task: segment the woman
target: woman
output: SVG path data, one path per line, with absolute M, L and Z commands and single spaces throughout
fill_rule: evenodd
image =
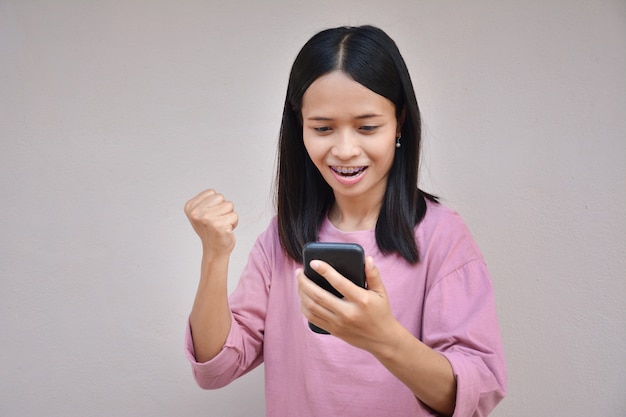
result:
M 186 204 L 185 212 L 202 241 L 203 253 L 200 283 L 189 321 L 187 350 L 197 382 L 204 388 L 219 388 L 265 362 L 267 416 L 370 416 L 487 415 L 505 395 L 506 373 L 490 278 L 478 248 L 460 217 L 418 188 L 421 130 L 419 110 L 407 68 L 394 42 L 380 29 L 366 26 L 323 30 L 308 41 L 297 56 L 290 75 L 280 135 L 276 216 L 254 245 L 235 292 L 227 297 L 227 270 L 238 219 L 233 204 L 215 190 L 205 190 Z M 328 280 L 345 298 L 338 298 L 313 283 L 302 272 L 302 246 L 309 241 L 357 242 L 365 249 L 367 289 L 359 288 L 322 261 L 313 261 L 310 266 Z M 308 322 L 329 331 L 331 335 L 316 334 L 309 329 Z

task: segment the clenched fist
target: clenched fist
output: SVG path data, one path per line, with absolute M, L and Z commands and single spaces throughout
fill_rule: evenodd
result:
M 211 256 L 217 256 L 230 255 L 235 245 L 235 237 L 233 232 L 238 223 L 238 216 L 234 209 L 234 205 L 231 201 L 227 201 L 224 196 L 211 188 L 202 192 L 187 202 L 184 208 L 186 214 L 194 229 L 202 241 L 204 253 Z

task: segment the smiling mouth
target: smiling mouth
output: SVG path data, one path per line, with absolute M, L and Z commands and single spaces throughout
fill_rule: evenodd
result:
M 366 166 L 360 167 L 342 167 L 330 166 L 331 170 L 332 170 L 336 173 L 344 177 L 348 177 L 348 178 L 357 176 L 366 170 L 367 168 Z

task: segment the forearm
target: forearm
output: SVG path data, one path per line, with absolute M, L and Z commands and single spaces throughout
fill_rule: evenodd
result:
M 390 343 L 380 347 L 374 354 L 377 358 L 389 371 L 410 388 L 417 398 L 432 409 L 444 415 L 452 415 L 455 409 L 456 397 L 456 381 L 451 365 L 445 357 L 424 344 L 416 338 L 396 321 L 397 328 L 393 330 L 396 337 L 388 339 Z
M 231 315 L 228 300 L 228 292 L 227 281 L 229 257 L 225 256 L 213 259 L 206 255 L 202 259 L 200 280 L 190 317 L 190 324 L 196 360 L 200 362 L 205 362 L 215 357 L 223 347 L 231 327 Z

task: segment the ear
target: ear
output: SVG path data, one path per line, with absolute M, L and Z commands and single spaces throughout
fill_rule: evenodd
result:
M 398 117 L 397 118 L 397 129 L 396 136 L 400 135 L 406 118 L 406 107 L 403 107 Z

